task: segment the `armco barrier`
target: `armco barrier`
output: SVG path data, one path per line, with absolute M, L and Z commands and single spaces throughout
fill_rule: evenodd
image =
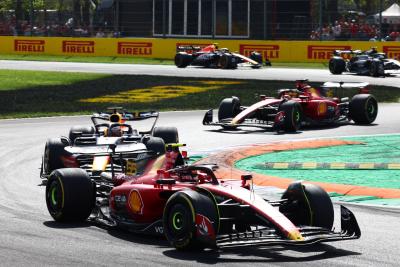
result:
M 72 38 L 50 37 L 3 37 L 0 37 L 0 54 L 31 54 L 54 55 L 77 56 L 102 56 L 125 57 L 147 57 L 165 59 L 172 59 L 175 54 L 177 45 L 196 45 L 203 46 L 214 43 L 218 43 L 219 47 L 224 47 L 228 48 L 232 51 L 237 51 L 243 54 L 247 55 L 252 51 L 259 51 L 264 57 L 269 59 L 273 62 L 327 62 L 332 55 L 333 49 L 357 49 L 366 50 L 373 46 L 377 46 L 378 50 L 386 52 L 390 58 L 400 58 L 400 42 L 352 42 L 326 41 L 322 42 L 314 41 L 267 41 L 245 40 L 218 40 L 165 39 L 123 38 Z

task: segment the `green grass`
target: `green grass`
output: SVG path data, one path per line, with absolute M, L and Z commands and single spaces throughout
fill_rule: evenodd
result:
M 97 63 L 107 63 L 130 64 L 150 64 L 173 65 L 174 61 L 171 59 L 159 59 L 147 58 L 133 57 L 135 58 L 127 57 L 90 57 L 68 56 L 62 56 L 40 55 L 10 55 L 0 54 L 0 60 L 17 60 L 40 61 L 72 62 Z M 328 69 L 328 63 L 292 63 L 272 62 L 272 67 L 300 68 Z
M 234 95 L 240 97 L 242 104 L 249 105 L 257 101 L 255 94 L 264 94 L 268 96 L 276 96 L 278 88 L 293 88 L 294 82 L 277 81 L 239 80 L 240 84 L 231 84 L 232 80 L 222 79 L 207 79 L 149 76 L 94 74 L 4 70 L 0 70 L 0 118 L 31 117 L 60 115 L 89 114 L 95 111 L 102 110 L 109 106 L 122 106 L 129 110 L 187 110 L 217 108 L 222 99 Z M 393 87 L 374 86 L 372 91 L 377 97 L 379 102 L 397 102 L 400 97 L 400 89 Z M 120 95 L 118 103 L 111 99 L 104 102 L 84 102 L 80 100 L 102 97 L 106 95 L 113 96 Z M 140 89 L 139 97 L 148 94 L 151 98 L 152 102 L 141 102 L 127 99 Z M 156 98 L 169 94 L 179 94 L 170 98 L 156 100 Z M 191 90 L 195 88 L 199 92 L 186 94 L 181 93 L 185 90 Z
M 71 56 L 33 55 L 12 55 L 0 54 L 0 60 L 16 60 L 39 61 L 44 61 L 67 62 L 73 62 L 96 63 L 107 63 L 130 64 L 155 64 L 170 65 L 174 64 L 173 60 L 165 59 L 142 58 L 134 57 L 135 58 L 127 57 L 89 57 Z

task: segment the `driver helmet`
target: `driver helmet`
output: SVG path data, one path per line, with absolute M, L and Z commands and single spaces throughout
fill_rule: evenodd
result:
M 122 135 L 122 127 L 120 126 L 115 126 L 111 125 L 114 127 L 109 127 L 108 132 L 108 136 L 111 137 L 121 137 Z

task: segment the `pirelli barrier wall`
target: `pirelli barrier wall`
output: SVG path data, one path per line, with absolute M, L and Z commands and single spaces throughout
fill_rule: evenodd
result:
M 180 45 L 192 45 L 205 46 L 214 43 L 218 43 L 219 47 L 225 47 L 233 51 L 237 51 L 247 56 L 252 51 L 259 51 L 264 57 L 269 59 L 273 62 L 326 62 L 332 55 L 332 51 L 336 49 L 359 49 L 366 50 L 375 45 L 381 51 L 386 52 L 390 58 L 400 58 L 400 42 L 352 42 L 326 41 L 322 42 L 308 41 L 266 41 L 244 40 L 201 40 L 179 39 L 109 38 L 72 38 L 44 37 L 40 38 L 20 37 L 0 37 L 0 54 L 26 54 L 49 55 L 82 56 L 102 56 L 125 57 L 145 57 L 165 59 L 172 59 L 176 52 L 176 48 Z

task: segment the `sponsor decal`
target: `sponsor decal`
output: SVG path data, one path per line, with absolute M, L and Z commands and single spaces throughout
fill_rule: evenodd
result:
M 334 49 L 335 50 L 350 50 L 352 46 L 343 46 L 337 45 L 339 46 L 333 45 L 308 45 L 308 49 L 307 58 L 310 59 L 324 59 L 328 60 L 332 57 Z M 348 55 L 343 55 L 344 58 Z
M 278 45 L 258 45 L 244 44 L 240 44 L 240 54 L 242 54 L 248 57 L 249 57 L 251 52 L 255 51 L 260 53 L 262 55 L 263 59 L 275 59 L 279 58 L 280 46 Z
M 163 226 L 155 226 L 154 229 L 156 233 L 163 234 L 164 233 Z
M 318 116 L 321 116 L 326 114 L 327 110 L 327 104 L 324 102 L 320 102 L 318 106 L 317 111 Z
M 211 222 L 207 217 L 200 214 L 196 214 L 195 222 L 197 226 L 197 236 L 204 236 L 208 237 L 215 238 L 215 234 L 214 229 Z
M 95 52 L 95 42 L 93 41 L 62 41 L 62 52 L 65 53 L 74 53 L 91 54 Z
M 383 46 L 383 52 L 386 53 L 388 58 L 399 59 L 400 59 L 400 46 Z
M 132 56 L 141 55 L 152 55 L 152 49 L 153 44 L 149 42 L 118 42 L 117 54 L 122 55 L 134 55 Z
M 45 50 L 45 41 L 43 40 L 14 40 L 14 51 L 17 52 L 32 52 L 43 53 Z

